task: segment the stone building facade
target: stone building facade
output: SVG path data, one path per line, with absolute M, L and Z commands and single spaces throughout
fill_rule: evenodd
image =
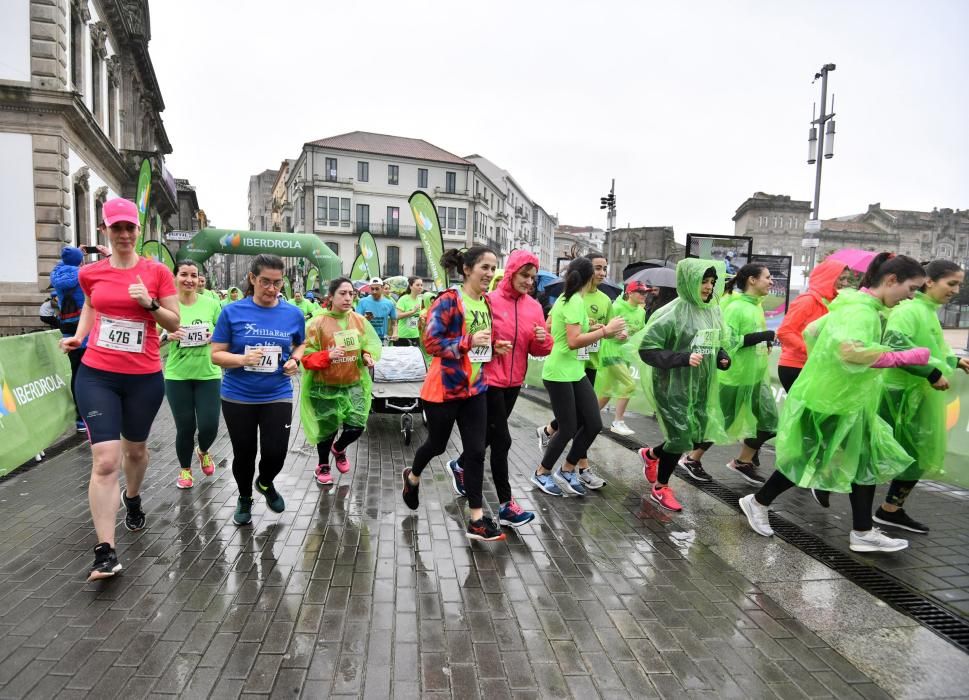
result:
M 735 224 L 734 235 L 753 237 L 752 252 L 756 254 L 783 255 L 792 255 L 792 266 L 807 264 L 807 250 L 802 247 L 805 222 L 809 219 L 812 206 L 811 201 L 793 200 L 787 195 L 771 195 L 761 192 L 757 192 L 738 207 L 733 218 Z
M 150 24 L 147 0 L 31 0 L 6 3 L 0 30 L 0 194 L 0 210 L 4 211 L 6 261 L 0 277 L 0 334 L 15 334 L 41 327 L 36 314 L 49 283 L 49 274 L 65 244 L 92 245 L 106 242 L 96 228 L 104 200 L 119 196 L 134 199 L 141 160 L 148 157 L 155 172 L 146 235 L 159 239 L 158 220 L 166 221 L 178 208 L 174 179 L 165 171 L 164 156 L 172 151 L 160 114 L 165 107 L 148 50 Z
M 674 262 L 682 257 L 684 246 L 675 242 L 673 226 L 658 226 L 656 227 L 639 227 L 615 229 L 606 233 L 605 251 L 609 264 L 609 279 L 617 284 L 622 282 L 624 270 L 628 264 L 648 260 L 656 260 Z

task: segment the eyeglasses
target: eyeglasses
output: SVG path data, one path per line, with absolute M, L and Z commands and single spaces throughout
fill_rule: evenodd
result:
M 257 282 L 259 286 L 265 289 L 275 288 L 276 289 L 281 289 L 284 284 L 284 280 L 281 279 L 277 280 L 272 280 L 262 277 L 258 277 Z

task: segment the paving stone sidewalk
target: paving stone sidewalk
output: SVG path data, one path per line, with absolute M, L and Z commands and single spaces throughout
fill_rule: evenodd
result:
M 143 494 L 149 526 L 137 534 L 118 529 L 118 553 L 126 569 L 114 581 L 85 583 L 95 541 L 87 507 L 88 451 L 82 445 L 0 484 L 0 585 L 0 697 L 180 697 L 552 698 L 889 697 L 871 679 L 707 547 L 668 528 L 669 520 L 620 479 L 586 499 L 551 499 L 533 490 L 526 478 L 537 457 L 533 422 L 513 415 L 512 485 L 523 506 L 539 512 L 539 521 L 494 544 L 469 543 L 464 536 L 466 510 L 454 497 L 440 458 L 423 483 L 421 509 L 412 514 L 400 500 L 400 470 L 424 435 L 419 427 L 409 448 L 403 445 L 395 417 L 374 416 L 361 441 L 350 450 L 354 469 L 327 490 L 314 481 L 315 450 L 296 432 L 277 486 L 288 502 L 285 513 L 276 516 L 257 502 L 252 527 L 236 528 L 231 521 L 237 493 L 225 460 L 231 456 L 224 429 L 212 451 L 221 462 L 216 475 L 186 492 L 174 488 L 173 423 L 165 405 L 150 440 L 152 464 Z M 494 508 L 496 498 L 488 478 L 485 495 Z

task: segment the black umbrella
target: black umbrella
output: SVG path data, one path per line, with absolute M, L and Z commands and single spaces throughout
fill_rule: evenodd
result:
M 614 283 L 606 280 L 599 285 L 598 289 L 608 296 L 611 300 L 615 300 L 622 292 L 622 288 Z M 549 297 L 557 297 L 562 294 L 564 287 L 564 280 L 558 280 L 545 286 L 544 292 Z

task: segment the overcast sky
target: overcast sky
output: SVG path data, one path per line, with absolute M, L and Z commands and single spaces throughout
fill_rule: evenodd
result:
M 731 233 L 734 210 L 756 190 L 811 200 L 815 170 L 806 164 L 808 123 L 821 89 L 811 78 L 825 62 L 838 64 L 828 84 L 838 116 L 834 159 L 825 162 L 820 211 L 823 218 L 863 212 L 871 202 L 898 209 L 969 208 L 969 41 L 969 2 L 936 0 L 844 2 L 743 1 L 645 2 L 424 2 L 373 0 L 367 2 L 154 0 L 151 4 L 151 53 L 166 104 L 163 117 L 174 151 L 168 159 L 170 171 L 196 185 L 200 204 L 219 228 L 246 227 L 248 177 L 298 155 L 304 142 L 357 130 L 421 138 L 460 156 L 478 152 L 511 172 L 530 197 L 567 224 L 605 226 L 598 202 L 615 177 L 619 225 L 673 225 L 681 241 L 687 232 Z

